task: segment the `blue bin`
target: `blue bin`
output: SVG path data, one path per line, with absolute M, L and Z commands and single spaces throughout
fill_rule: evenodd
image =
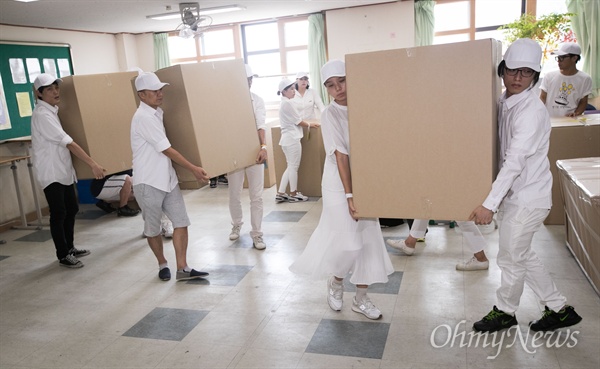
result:
M 78 200 L 80 204 L 95 204 L 98 200 L 92 196 L 90 189 L 91 184 L 92 180 L 88 179 L 86 180 L 78 180 L 77 185 L 76 183 Z

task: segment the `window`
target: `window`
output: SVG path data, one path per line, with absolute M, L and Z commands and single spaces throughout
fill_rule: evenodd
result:
M 170 33 L 168 41 L 169 49 L 169 53 L 172 65 L 233 59 L 242 57 L 239 41 L 236 36 L 239 32 L 239 26 L 235 25 L 227 26 L 216 26 L 206 31 L 201 35 L 197 37 L 187 39 L 180 37 L 178 32 Z

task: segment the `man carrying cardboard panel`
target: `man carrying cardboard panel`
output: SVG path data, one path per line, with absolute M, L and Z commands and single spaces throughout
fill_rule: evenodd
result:
M 134 189 L 137 201 L 141 208 L 144 221 L 144 234 L 159 264 L 159 278 L 164 281 L 170 280 L 171 275 L 163 250 L 163 243 L 161 235 L 161 219 L 163 212 L 172 221 L 174 229 L 173 244 L 175 250 L 177 266 L 176 281 L 206 277 L 209 273 L 195 270 L 187 265 L 188 227 L 190 223 L 178 182 L 177 176 L 172 164 L 173 161 L 190 171 L 198 181 L 205 182 L 210 178 L 204 169 L 191 163 L 172 147 L 166 135 L 163 120 L 163 111 L 160 107 L 163 100 L 163 87 L 169 83 L 162 83 L 154 73 L 140 73 L 134 82 L 141 102 L 132 119 L 131 130 L 131 141 L 133 156 L 133 169 L 136 174 L 133 178 Z

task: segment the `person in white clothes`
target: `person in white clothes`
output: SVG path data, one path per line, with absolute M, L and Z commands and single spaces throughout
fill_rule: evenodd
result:
M 95 178 L 100 179 L 104 177 L 105 169 L 97 163 L 63 130 L 58 114 L 58 105 L 60 101 L 60 84 L 62 80 L 46 73 L 42 73 L 36 77 L 33 84 L 36 103 L 31 119 L 32 157 L 37 180 L 43 190 L 48 203 L 50 214 L 50 229 L 59 265 L 70 268 L 80 268 L 85 265 L 77 258 L 90 254 L 89 250 L 74 248 L 74 235 L 75 217 L 79 209 L 75 190 L 76 174 L 72 162 L 71 153 L 89 165 Z
M 540 97 L 551 115 L 556 117 L 565 116 L 572 117 L 580 115 L 585 111 L 588 104 L 588 96 L 592 91 L 592 80 L 589 75 L 577 69 L 576 64 L 581 58 L 581 49 L 579 45 L 575 43 L 563 43 L 557 52 L 552 52 L 558 62 L 559 70 L 547 73 L 542 80 L 540 88 Z
M 252 228 L 250 235 L 253 241 L 253 247 L 259 250 L 265 249 L 266 245 L 263 239 L 263 233 L 261 229 L 263 214 L 263 199 L 262 197 L 264 185 L 264 164 L 267 158 L 267 148 L 265 136 L 266 122 L 266 111 L 264 101 L 260 96 L 250 91 L 258 137 L 260 146 L 257 153 L 256 160 L 256 164 L 250 166 L 227 174 L 229 186 L 229 206 L 231 221 L 233 227 L 229 236 L 229 240 L 237 240 L 240 236 L 240 231 L 243 224 L 243 218 L 241 196 L 244 180 L 244 175 L 247 177 L 250 202 L 251 224 Z M 252 83 L 255 76 L 252 71 L 250 65 L 245 65 L 249 90 L 252 86 Z
M 296 76 L 295 92 L 294 101 L 297 105 L 302 119 L 316 119 L 315 108 L 317 108 L 322 113 L 325 107 L 319 94 L 314 90 L 310 90 L 308 73 L 304 72 L 298 72 Z
M 302 150 L 301 140 L 303 136 L 303 131 L 302 127 L 320 127 L 319 123 L 312 123 L 304 120 L 292 100 L 295 94 L 294 82 L 284 77 L 279 84 L 278 95 L 282 96 L 279 114 L 281 133 L 281 137 L 279 143 L 286 157 L 287 167 L 281 178 L 276 198 L 276 202 L 282 202 L 286 201 L 291 202 L 307 201 L 309 198 L 298 191 L 298 170 L 301 162 Z M 286 191 L 289 183 L 289 195 Z
M 499 172 L 487 197 L 482 204 L 474 209 L 470 217 L 477 224 L 490 224 L 494 213 L 498 211 L 499 231 L 499 248 L 497 263 L 501 271 L 501 281 L 497 293 L 497 303 L 487 315 L 473 325 L 474 330 L 482 332 L 495 332 L 518 324 L 515 313 L 518 308 L 525 283 L 531 288 L 545 308 L 541 319 L 529 323 L 532 331 L 548 331 L 577 324 L 582 319 L 559 291 L 548 273 L 532 248 L 532 239 L 548 214 L 552 204 L 552 178 L 548 156 L 551 127 L 548 110 L 532 90 L 539 78 L 542 53 L 541 46 L 531 39 L 518 39 L 507 48 L 503 61 L 498 66 L 498 74 L 503 80 L 506 89 L 498 102 L 499 154 Z
M 382 313 L 371 301 L 367 293 L 368 286 L 375 283 L 386 283 L 394 270 L 384 243 L 378 218 L 359 218 L 359 213 L 353 202 L 350 166 L 350 147 L 349 137 L 345 63 L 339 60 L 331 60 L 323 66 L 321 72 L 325 87 L 334 100 L 322 113 L 322 133 L 326 156 L 322 181 L 322 213 L 317 227 L 311 236 L 305 249 L 299 257 L 289 268 L 292 272 L 317 278 L 329 276 L 327 283 L 327 300 L 331 310 L 340 311 L 343 305 L 343 278 L 350 273 L 350 282 L 356 285 L 356 294 L 352 301 L 352 310 L 374 320 L 382 317 Z
M 155 74 L 141 72 L 135 80 L 135 86 L 141 102 L 132 119 L 131 128 L 131 142 L 133 157 L 133 169 L 135 173 L 133 180 L 134 191 L 144 219 L 144 231 L 148 244 L 155 256 L 159 265 L 159 278 L 164 281 L 170 280 L 171 274 L 163 250 L 163 241 L 161 235 L 161 220 L 163 213 L 170 219 L 174 227 L 173 238 L 177 267 L 176 281 L 206 277 L 209 273 L 191 269 L 187 263 L 188 227 L 190 223 L 172 161 L 189 170 L 198 181 L 205 182 L 210 178 L 204 169 L 191 163 L 172 147 L 166 135 L 163 120 L 163 111 L 160 107 L 163 101 L 163 87 L 169 84 L 161 82 Z

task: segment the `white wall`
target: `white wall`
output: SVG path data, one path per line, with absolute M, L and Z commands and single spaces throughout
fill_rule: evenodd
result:
M 346 54 L 390 49 L 414 47 L 414 1 L 404 1 L 392 3 L 335 10 L 326 12 L 327 43 L 329 59 L 343 59 Z

